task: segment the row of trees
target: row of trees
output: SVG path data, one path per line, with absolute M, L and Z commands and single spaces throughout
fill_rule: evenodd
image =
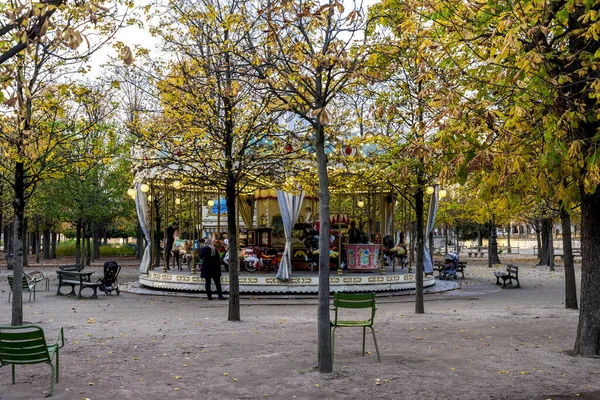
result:
M 369 143 L 374 149 L 353 160 L 353 167 L 373 165 L 415 208 L 417 227 L 417 280 L 422 279 L 424 187 L 436 181 L 444 185 L 468 183 L 469 195 L 479 198 L 482 212 L 492 224 L 506 218 L 498 211 L 532 207 L 560 209 L 564 219 L 595 190 L 595 153 L 580 152 L 594 137 L 583 135 L 580 127 L 589 118 L 584 110 L 593 109 L 592 68 L 583 61 L 595 46 L 591 23 L 583 16 L 594 13 L 584 8 L 580 19 L 565 18 L 565 12 L 578 4 L 553 3 L 552 13 L 538 4 L 519 14 L 524 24 L 510 24 L 514 10 L 509 6 L 464 4 L 383 1 L 367 12 L 359 8 L 347 9 L 337 1 L 249 2 L 197 0 L 160 9 L 163 21 L 153 30 L 175 55 L 149 71 L 146 57 L 139 66 L 156 81 L 157 95 L 164 110 L 162 126 L 153 119 L 139 145 L 157 157 L 153 165 L 175 162 L 185 165 L 190 174 L 226 191 L 229 211 L 234 220 L 236 195 L 241 189 L 244 176 L 271 173 L 284 143 L 292 144 L 290 153 L 315 163 L 319 183 L 321 240 L 326 243 L 329 227 L 329 165 L 336 161 L 334 151 L 344 144 Z M 322 371 L 330 371 L 327 271 L 322 270 L 319 305 L 319 366 Z M 558 51 L 564 60 L 579 59 L 576 70 L 566 70 L 560 79 L 545 70 L 546 62 L 563 66 L 554 59 Z M 230 320 L 240 320 L 235 271 L 231 271 Z M 281 116 L 291 116 L 296 125 L 281 136 Z M 422 283 L 418 282 L 416 312 L 423 312 Z M 551 28 L 557 31 L 556 49 L 546 42 Z M 574 81 L 588 82 L 576 95 L 571 88 Z M 593 274 L 590 259 L 584 255 L 584 274 Z M 229 237 L 236 239 L 235 221 L 229 221 Z M 561 109 L 556 109 L 556 93 L 561 94 Z M 537 14 L 548 15 L 543 26 Z M 581 48 L 564 51 L 575 44 Z
M 600 354 L 600 319 L 596 314 L 600 300 L 600 270 L 594 263 L 600 256 L 597 189 L 600 179 L 596 156 L 597 40 L 594 29 L 598 6 L 569 1 L 534 2 L 515 8 L 510 4 L 433 1 L 383 0 L 368 11 L 336 1 L 194 0 L 146 8 L 161 22 L 150 30 L 162 38 L 169 56 L 160 61 L 150 59 L 143 49 L 137 51 L 135 69 L 119 75 L 113 85 L 125 94 L 124 128 L 141 150 L 135 169 L 176 168 L 172 173 L 222 189 L 226 193 L 232 264 L 237 265 L 236 195 L 257 175 L 293 187 L 312 166 L 317 170 L 321 243 L 329 242 L 329 168 L 338 161 L 334 152 L 344 144 L 368 147 L 352 159 L 352 173 L 375 178 L 396 188 L 415 210 L 417 241 L 417 292 L 415 312 L 424 313 L 422 284 L 424 187 L 432 183 L 465 185 L 468 195 L 484 202 L 477 207 L 493 224 L 503 219 L 498 210 L 549 206 L 559 209 L 566 232 L 571 209 L 581 204 L 583 261 L 581 314 L 575 353 L 585 355 Z M 19 27 L 9 41 L 25 40 L 27 51 L 17 54 L 11 64 L 7 105 L 17 111 L 1 125 L 6 136 L 2 150 L 11 164 L 4 167 L 14 199 L 16 244 L 21 241 L 24 207 L 37 183 L 60 171 L 85 168 L 78 156 L 99 160 L 104 158 L 92 138 L 101 130 L 109 109 L 94 103 L 93 91 L 48 84 L 50 77 L 72 70 L 69 62 L 82 37 L 62 23 L 60 15 L 46 27 L 60 33 L 23 37 Z M 329 323 L 329 282 L 327 269 L 321 269 L 318 316 L 319 370 L 326 373 L 332 370 Z M 59 2 L 57 9 L 108 36 L 119 23 L 111 9 L 92 2 L 90 8 Z M 237 269 L 230 272 L 229 320 L 240 321 Z M 571 256 L 566 255 L 567 282 L 574 282 Z M 122 47 L 125 63 L 132 63 L 133 53 Z M 321 266 L 328 263 L 326 251 L 321 253 Z M 67 52 L 61 59 L 54 56 L 59 50 Z M 58 47 L 48 52 L 48 42 Z
M 14 278 L 17 283 L 22 280 L 26 212 L 29 207 L 37 213 L 46 215 L 34 202 L 36 191 L 42 183 L 53 179 L 74 176 L 85 180 L 85 170 L 102 161 L 110 148 L 110 133 L 105 123 L 115 108 L 106 96 L 106 89 L 77 83 L 74 76 L 86 71 L 85 61 L 111 38 L 123 23 L 121 6 L 127 9 L 128 4 L 119 0 L 111 1 L 70 2 L 61 0 L 33 3 L 11 0 L 1 5 L 0 28 L 0 47 L 3 53 L 0 57 L 0 86 L 3 103 L 0 118 L 0 178 L 12 201 L 13 221 Z M 17 284 L 14 291 L 12 325 L 21 325 L 23 315 L 21 289 Z

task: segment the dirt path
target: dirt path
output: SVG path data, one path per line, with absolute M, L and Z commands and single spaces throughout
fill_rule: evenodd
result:
M 376 330 L 383 362 L 378 363 L 372 340 L 367 336 L 367 355 L 361 358 L 361 332 L 357 329 L 337 330 L 334 374 L 324 375 L 316 372 L 316 298 L 286 300 L 245 297 L 242 301 L 242 323 L 227 322 L 227 302 L 209 301 L 199 297 L 144 296 L 122 292 L 120 297 L 100 295 L 98 300 L 78 300 L 56 295 L 56 279 L 52 277 L 50 292 L 38 292 L 37 301 L 25 304 L 25 321 L 43 326 L 48 336 L 53 338 L 60 326 L 64 326 L 67 343 L 61 354 L 61 380 L 54 390 L 56 399 L 256 399 L 260 398 L 295 399 L 384 399 L 600 399 L 600 359 L 575 358 L 567 354 L 574 343 L 579 312 L 563 309 L 563 268 L 552 274 L 545 268 L 533 267 L 533 260 L 514 258 L 511 262 L 520 266 L 522 289 L 499 290 L 492 273 L 481 261 L 470 260 L 462 290 L 426 296 L 425 315 L 414 315 L 414 296 L 379 297 Z M 17 385 L 10 385 L 10 367 L 0 369 L 0 400 L 42 398 L 49 389 L 50 371 L 47 365 L 17 367 Z M 8 289 L 5 269 L 0 269 L 0 324 L 10 324 L 10 303 L 6 302 Z M 137 269 L 132 266 L 123 268 L 121 281 L 136 279 Z M 56 267 L 42 267 L 50 276 Z

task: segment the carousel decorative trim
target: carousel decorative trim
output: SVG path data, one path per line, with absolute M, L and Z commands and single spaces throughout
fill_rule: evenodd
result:
M 349 292 L 396 291 L 416 289 L 415 273 L 390 273 L 383 275 L 350 273 L 342 276 L 330 276 L 330 290 L 337 292 Z M 255 275 L 239 276 L 240 293 L 318 293 L 319 279 L 318 275 L 305 275 L 293 276 L 287 281 L 281 281 L 273 275 Z M 172 274 L 151 271 L 147 274 L 140 275 L 139 280 L 141 285 L 151 288 L 201 292 L 205 292 L 205 280 L 198 275 Z M 229 276 L 221 276 L 221 281 L 224 292 L 229 290 Z M 425 276 L 423 286 L 428 287 L 435 285 L 435 279 L 431 276 Z

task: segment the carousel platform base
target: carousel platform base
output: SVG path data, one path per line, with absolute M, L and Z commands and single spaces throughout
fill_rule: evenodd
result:
M 365 272 L 344 271 L 340 276 L 333 270 L 329 278 L 331 292 L 380 292 L 410 290 L 416 288 L 416 275 L 405 270 L 395 271 L 387 271 L 383 275 L 379 271 Z M 239 281 L 240 293 L 304 294 L 318 294 L 319 277 L 317 272 L 293 272 L 289 281 L 281 281 L 272 273 L 257 272 L 253 273 L 240 272 Z M 150 271 L 146 274 L 140 275 L 139 282 L 141 286 L 154 289 L 193 292 L 205 292 L 205 280 L 198 275 L 193 275 L 188 271 L 169 271 L 165 273 L 158 271 Z M 228 293 L 229 285 L 229 277 L 225 271 L 221 279 L 223 291 Z M 427 288 L 435 285 L 436 279 L 431 276 L 425 276 L 423 286 Z

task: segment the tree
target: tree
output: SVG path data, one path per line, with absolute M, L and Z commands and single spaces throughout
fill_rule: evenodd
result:
M 417 4 L 432 21 L 430 28 L 438 36 L 447 68 L 462 71 L 462 79 L 453 82 L 454 96 L 449 98 L 449 106 L 456 117 L 440 136 L 445 140 L 463 146 L 470 152 L 459 164 L 465 165 L 477 154 L 494 164 L 493 178 L 500 184 L 510 175 L 522 183 L 535 181 L 541 197 L 562 202 L 567 211 L 580 200 L 582 213 L 582 256 L 581 312 L 574 351 L 577 355 L 596 356 L 600 354 L 600 269 L 596 262 L 600 257 L 600 208 L 600 168 L 597 162 L 598 149 L 595 144 L 600 126 L 597 117 L 600 77 L 595 65 L 600 42 L 596 34 L 596 18 L 600 4 L 569 1 L 539 1 L 528 3 L 525 7 L 515 3 L 480 3 L 441 1 Z
M 10 57 L 3 57 L 2 88 L 9 94 L 4 103 L 10 110 L 0 122 L 0 167 L 9 172 L 0 175 L 4 177 L 10 176 L 7 183 L 13 190 L 15 264 L 14 279 L 19 283 L 22 278 L 24 227 L 24 215 L 27 203 L 39 182 L 58 172 L 71 161 L 77 161 L 86 154 L 73 156 L 69 151 L 69 143 L 85 135 L 89 124 L 77 124 L 77 114 L 91 104 L 86 91 L 79 87 L 61 83 L 69 74 L 79 70 L 81 62 L 104 44 L 114 33 L 121 23 L 117 13 L 117 5 L 122 4 L 120 0 L 113 0 L 111 9 L 103 6 L 104 2 L 78 4 L 51 0 L 49 4 L 33 3 L 30 9 L 18 1 L 11 1 L 4 5 L 0 34 L 2 49 L 8 49 Z M 17 284 L 14 291 L 12 325 L 21 325 L 23 316 L 21 289 Z M 88 45 L 88 50 L 76 51 L 85 40 Z M 27 31 L 32 23 L 33 31 Z M 24 46 L 29 50 L 23 53 Z
M 160 166 L 167 171 L 172 163 L 182 166 L 177 175 L 188 177 L 190 181 L 200 181 L 210 189 L 223 189 L 226 196 L 230 265 L 239 265 L 236 200 L 250 182 L 260 176 L 264 179 L 275 179 L 274 173 L 281 165 L 287 135 L 281 131 L 278 123 L 279 111 L 273 107 L 272 95 L 265 91 L 256 91 L 256 78 L 248 75 L 248 66 L 242 56 L 248 52 L 248 39 L 256 28 L 256 15 L 246 1 L 236 0 L 221 1 L 207 0 L 196 0 L 180 4 L 170 4 L 162 17 L 160 26 L 153 27 L 153 32 L 159 35 L 176 59 L 161 66 L 157 74 L 158 89 L 164 115 L 161 119 L 161 130 L 149 132 L 140 144 L 145 150 L 160 156 L 150 158 L 148 165 Z M 229 321 L 240 321 L 239 268 L 229 268 Z
M 438 180 L 440 151 L 434 146 L 437 132 L 443 124 L 447 112 L 441 107 L 440 80 L 435 74 L 440 68 L 437 64 L 435 52 L 428 49 L 431 38 L 429 32 L 420 25 L 424 23 L 423 17 L 418 10 L 393 6 L 395 2 L 384 1 L 369 10 L 373 23 L 370 29 L 380 32 L 382 38 L 377 44 L 370 66 L 380 86 L 378 100 L 375 106 L 374 114 L 388 129 L 395 128 L 396 145 L 390 148 L 388 170 L 392 180 L 398 181 L 406 187 L 399 192 L 409 194 L 414 200 L 417 259 L 416 260 L 416 288 L 415 313 L 424 313 L 424 303 L 423 280 L 425 251 L 424 220 L 425 186 L 432 186 L 436 183 L 447 184 L 442 180 Z M 432 246 L 433 237 L 429 238 Z
M 315 149 L 319 183 L 320 225 L 319 240 L 321 248 L 327 248 L 329 241 L 330 194 L 327 168 L 328 158 L 325 149 L 327 137 L 337 135 L 328 129 L 332 104 L 343 90 L 359 78 L 364 72 L 369 53 L 356 39 L 364 39 L 365 20 L 360 9 L 345 10 L 339 1 L 299 1 L 277 2 L 266 0 L 260 10 L 260 23 L 250 40 L 252 46 L 245 55 L 247 63 L 253 74 L 261 83 L 260 87 L 274 95 L 278 102 L 278 109 L 287 111 L 306 122 L 312 130 L 311 141 Z M 332 372 L 329 305 L 329 257 L 326 251 L 320 251 L 319 260 L 318 343 L 318 356 L 319 372 Z
M 4 49 L 0 57 L 0 65 L 6 62 L 20 52 L 26 49 L 29 45 L 42 39 L 46 34 L 51 17 L 58 10 L 66 4 L 66 0 L 48 0 L 43 2 L 29 4 L 20 2 L 10 1 L 0 7 L 2 14 L 0 18 L 0 48 Z

